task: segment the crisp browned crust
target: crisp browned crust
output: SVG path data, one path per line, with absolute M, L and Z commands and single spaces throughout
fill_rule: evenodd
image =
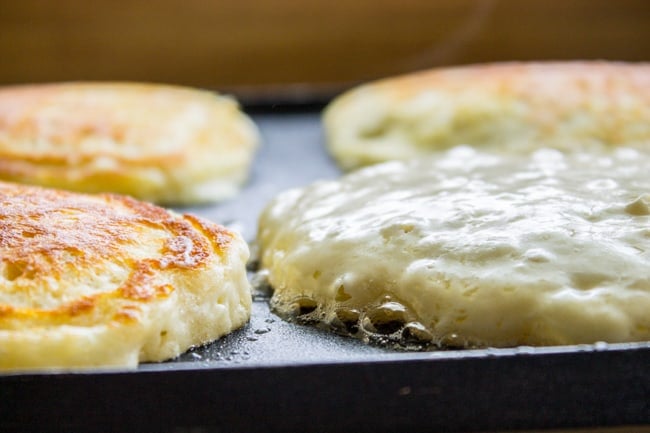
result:
M 226 275 L 221 268 L 234 267 L 243 275 L 245 262 L 231 263 L 234 255 L 239 255 L 244 241 L 225 228 L 192 215 L 176 215 L 156 206 L 123 196 L 107 194 L 95 196 L 0 182 L 0 367 L 21 367 L 6 360 L 20 356 L 4 353 L 2 344 L 17 345 L 22 336 L 31 331 L 36 335 L 71 327 L 87 330 L 100 327 L 117 331 L 124 328 L 158 327 L 150 325 L 151 311 L 179 300 L 194 290 L 213 290 L 207 284 L 217 288 L 225 283 L 215 278 Z M 144 360 L 155 360 L 170 356 L 165 352 L 160 358 L 155 355 L 140 356 Z M 145 331 L 139 345 L 144 346 L 148 337 Z M 200 344 L 206 341 L 202 336 L 190 344 Z M 240 301 L 244 306 L 249 302 L 245 297 Z M 183 311 L 189 319 L 193 311 Z M 189 346 L 183 341 L 181 351 Z M 102 365 L 101 358 L 93 364 Z
M 650 147 L 650 64 L 595 61 L 577 62 L 542 62 L 502 63 L 439 68 L 377 81 L 354 88 L 335 99 L 325 112 L 324 119 L 329 148 L 342 166 L 348 168 L 387 160 L 413 157 L 461 144 L 510 151 L 527 151 L 545 146 L 569 151 L 576 148 L 597 148 L 625 145 Z
M 240 110 L 233 100 L 210 92 L 171 86 L 131 83 L 63 83 L 6 87 L 0 89 L 0 179 L 62 188 L 87 192 L 117 192 L 156 202 L 191 203 L 226 196 L 244 180 L 257 143 L 257 133 L 253 124 Z M 219 179 L 229 185 L 230 191 L 219 191 Z M 216 183 L 212 191 L 202 185 Z

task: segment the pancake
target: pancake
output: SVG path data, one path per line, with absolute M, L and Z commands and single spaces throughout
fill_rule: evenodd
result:
M 309 186 L 284 192 L 273 200 L 261 215 L 258 235 L 261 268 L 274 292 L 270 303 L 281 317 L 305 323 L 315 322 L 334 331 L 364 339 L 408 348 L 435 347 L 496 347 L 586 344 L 602 341 L 613 343 L 650 340 L 650 181 L 647 174 L 650 154 L 624 147 L 608 153 L 565 154 L 553 149 L 541 149 L 530 155 L 508 155 L 458 147 L 441 154 L 415 160 L 389 162 L 361 169 L 334 181 L 321 181 Z
M 172 205 L 185 205 L 217 201 L 234 196 L 246 178 L 258 141 L 258 130 L 233 99 L 210 92 L 173 86 L 131 83 L 62 83 L 58 84 L 26 85 L 0 88 L 0 179 L 91 193 L 110 192 L 130 195 L 143 200 Z
M 250 316 L 251 296 L 245 268 L 249 248 L 238 235 L 218 225 L 189 214 L 177 215 L 156 206 L 119 195 L 88 195 L 38 187 L 0 182 L 0 370 L 108 367 L 133 368 L 140 362 L 165 360 L 176 356 L 193 346 L 205 344 L 243 325 Z
M 589 149 L 600 150 L 618 146 L 650 148 L 650 64 L 646 63 L 593 62 L 508 63 L 439 68 L 368 83 L 352 89 L 335 99 L 326 109 L 323 116 L 328 148 L 340 166 L 347 169 L 390 160 L 417 157 L 458 145 L 476 146 L 487 150 L 524 153 L 547 147 L 568 151 Z

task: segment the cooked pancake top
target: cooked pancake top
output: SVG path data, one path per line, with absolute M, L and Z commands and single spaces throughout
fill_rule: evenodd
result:
M 433 69 L 365 84 L 350 90 L 334 100 L 324 112 L 324 123 L 329 147 L 343 167 L 347 168 L 394 159 L 404 159 L 463 144 L 507 152 L 529 153 L 541 147 L 550 147 L 566 151 L 597 150 L 617 146 L 649 148 L 650 142 L 650 63 L 586 62 L 533 62 L 529 63 L 502 63 Z
M 112 195 L 91 196 L 0 182 L 0 329 L 21 326 L 20 321 L 41 324 L 67 322 L 94 324 L 92 317 L 109 312 L 104 321 L 128 319 L 138 303 L 147 303 L 169 295 L 173 289 L 167 278 L 177 271 L 188 272 L 210 265 L 227 249 L 233 234 L 223 228 L 191 215 L 173 215 L 161 208 L 125 197 Z
M 650 63 L 599 62 L 524 62 L 498 63 L 433 69 L 375 82 L 379 85 L 401 97 L 410 97 L 417 96 L 424 90 L 437 89 L 442 92 L 447 91 L 458 94 L 470 93 L 478 88 L 491 92 L 496 96 L 518 95 L 524 100 L 552 100 L 554 104 L 571 106 L 582 105 L 588 106 L 602 98 L 622 104 L 640 99 L 650 101 Z M 586 94 L 593 95 L 594 99 L 585 99 Z M 558 91 L 562 92 L 559 98 Z
M 48 163 L 82 164 L 91 161 L 101 166 L 110 165 L 116 161 L 142 163 L 160 161 L 171 156 L 182 156 L 204 146 L 227 148 L 251 145 L 250 133 L 242 126 L 237 105 L 233 100 L 207 92 L 171 86 L 125 83 L 65 83 L 59 84 L 8 87 L 0 90 L 0 154 Z

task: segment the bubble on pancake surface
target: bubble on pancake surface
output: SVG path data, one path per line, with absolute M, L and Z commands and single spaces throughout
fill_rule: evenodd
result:
M 292 304 L 297 297 L 310 297 L 318 308 L 293 320 L 309 317 L 336 331 L 372 342 L 401 341 L 404 346 L 421 339 L 427 347 L 497 347 L 587 344 L 597 341 L 647 341 L 650 324 L 647 313 L 650 297 L 647 275 L 650 203 L 648 196 L 647 164 L 650 154 L 622 149 L 611 154 L 565 156 L 552 150 L 541 150 L 530 157 L 512 158 L 459 149 L 439 158 L 405 163 L 391 162 L 352 173 L 337 181 L 321 182 L 279 196 L 262 215 L 259 233 L 263 269 L 267 269 L 277 312 L 282 315 L 282 304 Z M 389 302 L 403 304 L 402 310 Z

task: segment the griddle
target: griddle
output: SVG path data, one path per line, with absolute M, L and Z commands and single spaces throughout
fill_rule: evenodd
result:
M 121 370 L 11 374 L 0 375 L 0 431 L 35 431 L 170 432 L 177 433 L 236 432 L 468 432 L 650 425 L 650 343 L 581 345 L 555 347 L 407 352 L 372 346 L 311 327 L 287 323 L 268 310 L 268 292 L 255 291 L 251 323 L 218 341 L 192 350 L 169 362 L 144 364 L 134 371 Z M 237 198 L 212 206 L 178 209 L 195 213 L 239 230 L 247 240 L 254 242 L 257 216 L 268 201 L 280 191 L 322 179 L 333 179 L 341 174 L 325 151 L 318 110 L 270 110 L 252 115 L 262 132 L 263 146 L 257 154 L 250 181 Z

